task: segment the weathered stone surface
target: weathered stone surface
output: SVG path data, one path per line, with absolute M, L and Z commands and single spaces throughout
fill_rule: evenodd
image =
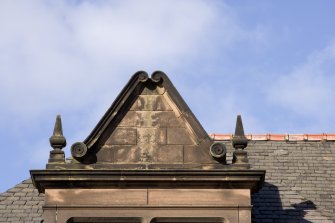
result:
M 115 145 L 116 146 L 112 146 L 111 150 L 113 151 L 114 157 L 114 162 L 117 163 L 135 163 L 140 161 L 141 151 L 139 147 L 135 145 L 134 146 L 130 146 L 120 145 L 119 146 Z
M 186 128 L 168 128 L 167 131 L 167 144 L 170 144 L 191 145 L 195 144 L 191 136 L 191 135 Z
M 129 204 L 134 205 L 147 205 L 147 189 L 49 189 L 45 191 L 45 202 L 49 205 L 60 205 L 64 204 L 79 205 L 125 205 Z M 89 197 L 89 199 L 86 198 Z
M 104 138 L 100 141 L 98 147 L 102 146 L 97 155 L 98 162 L 134 162 L 183 163 L 184 159 L 184 154 L 183 150 L 185 145 L 194 145 L 202 141 L 207 135 L 188 109 L 187 105 L 173 88 L 169 88 L 163 87 L 170 85 L 168 80 L 164 83 L 157 84 L 153 81 L 146 82 L 143 91 L 133 94 L 130 102 L 127 106 L 127 110 L 122 110 L 122 112 L 114 113 L 107 117 L 120 116 L 119 123 L 115 123 L 116 127 L 109 126 L 110 129 L 105 133 Z M 195 157 L 200 153 L 194 149 L 195 154 L 193 156 L 197 161 L 205 159 L 202 157 Z M 117 150 L 107 149 L 111 146 L 117 145 L 124 145 L 124 147 L 117 147 Z M 129 154 L 130 150 L 132 154 L 137 154 L 135 158 Z M 204 151 L 206 147 L 197 146 Z M 111 156 L 109 159 L 104 156 Z M 104 141 L 107 137 L 109 140 Z
M 164 128 L 138 128 L 137 131 L 137 145 L 142 148 L 147 147 L 153 144 L 166 144 L 166 129 Z
M 184 163 L 208 163 L 213 162 L 213 158 L 210 156 L 209 151 L 205 151 L 207 152 L 198 149 L 198 146 L 194 145 L 192 146 L 184 146 Z
M 167 160 L 159 158 L 155 159 L 152 155 L 157 154 L 155 150 L 160 149 L 160 145 L 178 145 L 178 146 L 199 144 L 204 139 L 209 137 L 169 79 L 163 72 L 155 71 L 150 79 L 146 72 L 141 71 L 134 74 L 111 106 L 88 137 L 83 141 L 87 146 L 87 152 L 81 157 L 74 156 L 73 164 L 96 164 L 95 154 L 98 158 L 98 162 L 103 161 L 114 160 L 114 158 L 107 159 L 101 158 L 105 155 L 114 155 L 116 154 L 101 148 L 105 146 L 123 145 L 127 146 L 136 145 L 141 155 L 140 162 L 164 162 L 159 160 Z M 208 147 L 198 146 L 198 149 L 207 151 Z M 51 168 L 62 168 L 58 165 L 52 165 Z
M 170 111 L 129 111 L 122 120 L 119 125 L 119 127 L 181 127 L 182 123 L 180 119 L 176 117 L 174 112 Z
M 120 127 L 116 128 L 111 136 L 107 141 L 106 144 L 109 145 L 135 145 L 136 143 L 136 128 L 128 127 Z
M 97 160 L 100 162 L 115 162 L 115 157 L 114 153 L 115 149 L 111 149 L 114 147 L 112 146 L 103 146 L 97 154 Z
M 99 162 L 110 162 L 114 163 L 127 162 L 158 162 L 183 163 L 183 144 L 193 144 L 190 134 L 184 127 L 182 120 L 177 117 L 175 113 L 162 95 L 158 95 L 155 89 L 145 89 L 132 106 L 130 111 L 127 112 L 112 135 L 107 141 L 105 146 L 98 152 L 97 157 Z M 167 143 L 167 131 L 169 131 L 170 140 Z M 177 146 L 170 146 L 166 144 L 171 144 Z
M 130 110 L 139 111 L 172 111 L 172 109 L 166 101 L 163 96 L 159 95 L 139 95 L 138 98 L 132 106 Z
M 141 114 L 135 111 L 128 111 L 126 115 L 125 115 L 121 121 L 118 126 L 121 127 L 135 127 L 140 125 Z
M 174 112 L 169 111 L 167 112 L 163 111 L 159 112 L 139 111 L 140 112 L 136 112 L 139 119 L 138 123 L 138 127 L 178 127 L 182 126 L 182 124 L 180 120 L 175 116 Z
M 175 163 L 183 163 L 183 146 L 179 145 L 164 145 L 166 146 L 161 146 L 156 149 L 156 153 L 154 153 L 154 160 L 158 162 Z
M 171 111 L 169 112 L 156 112 L 152 114 L 153 124 L 153 126 L 168 127 L 181 127 L 184 125 L 180 119 L 176 117 L 175 113 Z
M 243 205 L 250 205 L 250 191 L 246 189 L 234 189 L 236 190 L 228 189 L 148 189 L 148 204 L 151 205 L 232 205 L 236 204 Z

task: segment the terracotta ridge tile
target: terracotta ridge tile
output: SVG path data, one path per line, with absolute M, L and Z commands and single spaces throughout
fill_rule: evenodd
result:
M 331 134 L 327 133 L 317 134 L 276 134 L 269 133 L 265 134 L 246 134 L 246 136 L 249 140 L 256 141 L 335 141 L 335 134 L 331 133 Z M 233 134 L 221 134 L 213 133 L 208 135 L 214 140 L 223 141 L 227 141 L 232 139 Z

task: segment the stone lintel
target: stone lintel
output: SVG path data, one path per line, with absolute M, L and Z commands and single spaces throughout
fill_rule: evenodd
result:
M 45 194 L 45 205 L 57 205 L 102 206 L 106 205 L 113 206 L 126 206 L 128 205 L 135 206 L 139 205 L 144 206 L 187 206 L 191 205 L 204 206 L 208 205 L 217 206 L 227 206 L 231 205 L 250 206 L 250 193 L 249 189 L 196 189 L 192 188 L 184 189 L 158 189 L 154 188 L 142 189 L 73 189 L 69 189 L 46 189 Z

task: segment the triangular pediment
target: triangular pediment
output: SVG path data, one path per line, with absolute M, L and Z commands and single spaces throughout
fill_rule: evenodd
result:
M 119 164 L 193 164 L 197 163 L 201 164 L 216 163 L 210 155 L 209 148 L 213 142 L 194 115 L 166 75 L 162 72 L 157 72 L 153 73 L 150 79 L 146 72 L 136 72 L 92 132 L 83 143 L 88 147 L 84 154 L 76 157 L 76 153 L 72 153 L 77 160 L 84 163 Z

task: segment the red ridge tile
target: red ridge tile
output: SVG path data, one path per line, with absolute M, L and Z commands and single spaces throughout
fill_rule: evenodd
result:
M 251 140 L 262 141 L 264 141 L 268 140 L 268 134 L 252 134 L 251 136 Z
M 274 141 L 285 141 L 286 139 L 286 134 L 269 134 L 269 140 Z
M 324 134 L 306 134 L 308 142 L 309 141 L 319 141 L 324 140 Z
M 288 134 L 288 141 L 303 141 L 304 139 L 304 134 Z
M 231 140 L 232 136 L 232 134 L 211 134 L 214 135 L 213 140 Z
M 322 133 L 324 134 L 246 134 L 246 136 L 248 140 L 261 141 L 268 141 L 266 140 L 275 141 L 320 141 L 324 140 L 329 141 L 335 141 L 335 134 L 328 134 Z M 209 135 L 213 140 L 224 141 L 231 140 L 233 136 L 233 134 L 209 134 Z
M 325 134 L 326 136 L 326 140 L 331 141 L 335 141 L 335 134 Z

